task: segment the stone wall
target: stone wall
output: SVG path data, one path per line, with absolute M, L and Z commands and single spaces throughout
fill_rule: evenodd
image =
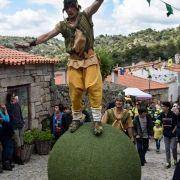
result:
M 55 76 L 53 75 L 54 69 L 54 65 L 52 64 L 37 64 L 35 65 L 22 65 L 18 66 L 0 65 L 0 101 L 5 102 L 5 98 L 7 94 L 8 87 L 11 87 L 27 85 L 29 90 L 29 108 L 30 112 L 29 119 L 29 128 L 37 128 L 41 126 L 41 121 L 49 114 L 49 110 L 51 106 L 50 83 L 51 79 Z

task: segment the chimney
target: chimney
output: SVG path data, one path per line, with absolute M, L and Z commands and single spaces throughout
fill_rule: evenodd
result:
M 180 54 L 175 54 L 175 64 L 179 64 L 180 62 Z
M 118 82 L 118 71 L 113 70 L 111 74 L 112 80 L 112 82 L 117 84 Z

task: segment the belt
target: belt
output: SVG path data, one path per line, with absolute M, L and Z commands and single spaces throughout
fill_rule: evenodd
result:
M 90 58 L 95 55 L 95 53 L 93 49 L 89 49 L 88 51 L 81 54 L 78 54 L 74 52 L 72 53 L 70 53 L 70 58 L 80 60 L 86 59 Z

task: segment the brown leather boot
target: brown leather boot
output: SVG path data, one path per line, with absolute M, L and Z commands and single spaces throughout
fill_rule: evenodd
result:
M 103 133 L 103 129 L 102 124 L 101 122 L 95 122 L 97 121 L 93 122 L 93 133 L 95 136 L 99 136 Z
M 73 120 L 69 127 L 69 131 L 72 133 L 74 133 L 83 123 L 79 120 Z

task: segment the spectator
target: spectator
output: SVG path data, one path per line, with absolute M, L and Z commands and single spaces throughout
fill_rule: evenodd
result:
M 177 116 L 177 126 L 176 130 L 177 144 L 178 142 L 180 147 L 180 115 L 179 106 L 176 102 L 173 106 L 172 110 Z
M 146 162 L 145 156 L 149 146 L 149 139 L 152 135 L 152 128 L 153 130 L 152 120 L 150 116 L 148 116 L 147 111 L 148 110 L 144 107 L 140 107 L 138 110 L 138 113 L 139 115 L 135 117 L 133 122 L 134 128 L 134 134 L 136 141 L 137 145 L 137 149 L 140 157 L 142 167 L 143 166 Z
M 128 111 L 132 119 L 134 118 L 134 115 L 132 111 L 132 105 L 130 103 L 126 103 L 124 108 Z
M 120 96 L 115 100 L 115 107 L 110 109 L 106 110 L 102 118 L 102 123 L 106 123 L 111 125 L 116 128 L 119 129 L 127 134 L 131 139 L 133 142 L 133 138 L 132 127 L 133 127 L 132 120 L 128 111 L 129 110 L 124 109 L 124 97 Z
M 64 106 L 61 104 L 54 106 L 54 112 L 53 117 L 52 130 L 53 134 L 55 137 L 55 139 L 57 139 L 68 130 L 69 125 L 72 118 L 72 117 L 69 116 L 69 113 L 64 112 Z
M 155 122 L 155 126 L 153 128 L 154 133 L 154 137 L 156 144 L 156 152 L 159 152 L 160 150 L 160 143 L 163 136 L 163 129 L 161 125 L 161 121 L 160 120 L 156 120 Z
M 138 108 L 140 107 L 140 102 L 138 101 L 136 101 L 135 104 L 132 109 L 133 117 L 135 118 L 138 114 L 139 116 L 138 112 Z
M 171 108 L 172 112 L 173 112 L 177 115 L 179 115 L 179 105 L 176 103 L 174 103 L 172 109 Z
M 23 149 L 24 141 L 23 143 L 24 126 L 24 122 L 20 105 L 17 100 L 17 97 L 14 95 L 9 93 L 6 98 L 7 106 L 7 110 L 10 118 L 10 122 L 13 128 L 15 135 L 14 133 L 15 147 L 15 156 L 16 154 L 15 161 L 18 165 L 19 164 L 23 165 L 24 164 L 21 158 L 22 153 Z
M 175 134 L 177 123 L 177 117 L 171 110 L 171 106 L 170 102 L 163 102 L 162 105 L 162 111 L 163 111 L 158 118 L 162 122 L 163 126 L 163 131 L 165 147 L 166 155 L 166 168 L 170 168 L 171 166 L 171 154 L 170 149 L 172 149 L 172 153 L 174 161 L 174 166 L 177 162 L 177 149 L 176 134 Z
M 2 164 L 0 167 L 0 172 L 2 172 L 2 165 L 4 170 L 9 170 L 11 171 L 14 166 L 12 165 L 13 147 L 13 142 L 12 137 L 14 134 L 13 129 L 10 123 L 9 122 L 9 116 L 5 105 L 4 104 L 0 104 L 0 140 L 2 147 L 1 145 L 0 159 L 2 162 Z
M 82 113 L 85 115 L 84 122 L 91 122 L 93 117 L 92 118 L 92 114 L 90 110 L 91 109 L 85 108 L 82 110 Z

